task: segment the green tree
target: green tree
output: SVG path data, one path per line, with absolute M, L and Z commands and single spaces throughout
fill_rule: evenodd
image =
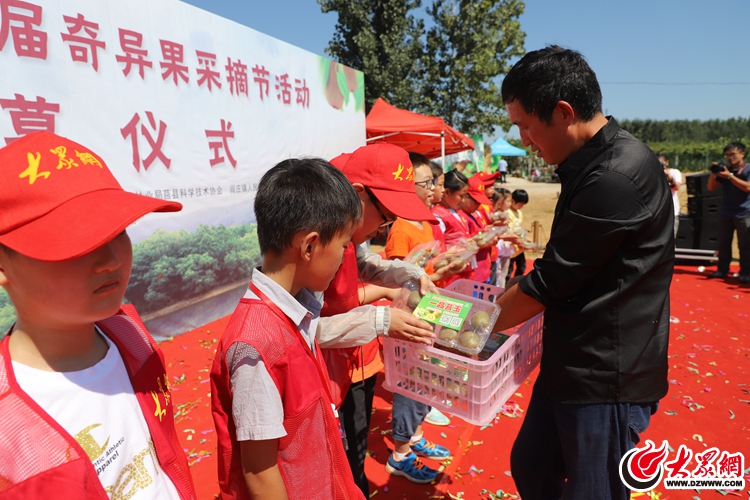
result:
M 325 52 L 344 65 L 363 71 L 365 75 L 365 102 L 368 111 L 378 97 L 382 97 L 395 106 L 409 108 L 413 106 L 415 93 L 414 82 L 417 63 L 422 54 L 422 36 L 424 32 L 424 23 L 410 14 L 412 10 L 421 6 L 421 0 L 318 0 L 324 13 L 338 12 L 338 20 L 333 38 Z
M 521 0 L 435 0 L 428 11 L 434 22 L 427 34 L 424 54 L 420 61 L 424 69 L 421 79 L 420 97 L 417 110 L 424 113 L 443 117 L 450 125 L 467 134 L 492 134 L 497 126 L 507 131 L 511 125 L 506 114 L 499 87 L 499 77 L 507 73 L 511 67 L 510 59 L 524 55 L 525 34 L 522 30 L 518 18 L 524 11 L 525 5 Z
M 323 12 L 338 12 L 338 21 L 333 38 L 326 50 L 327 54 L 342 63 L 365 73 L 365 99 L 368 110 L 379 96 L 396 106 L 429 115 L 443 117 L 448 123 L 467 134 L 493 133 L 498 126 L 507 131 L 510 127 L 499 90 L 499 78 L 510 70 L 510 59 L 525 54 L 524 43 L 525 37 L 518 20 L 526 5 L 520 0 L 434 0 L 426 10 L 435 24 L 426 33 L 424 21 L 415 17 L 411 12 L 421 7 L 421 0 L 318 0 Z

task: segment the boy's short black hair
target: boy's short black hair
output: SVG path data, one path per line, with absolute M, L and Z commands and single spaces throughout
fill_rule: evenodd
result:
M 566 101 L 572 106 L 579 118 L 585 122 L 592 120 L 602 110 L 602 96 L 600 87 L 594 72 L 580 53 L 554 45 L 542 49 L 530 52 L 517 62 L 504 78 L 501 89 L 503 103 L 517 101 L 527 114 L 535 116 L 549 124 L 554 109 L 559 101 Z
M 429 164 L 432 171 L 433 178 L 435 178 L 436 179 L 445 174 L 443 167 L 436 162 L 434 161 L 430 161 Z
M 408 152 L 409 157 L 413 167 L 416 168 L 425 165 L 430 166 L 430 161 L 425 155 L 418 153 L 412 152 Z
M 302 231 L 317 231 L 324 246 L 332 240 L 336 234 L 360 222 L 362 215 L 362 206 L 359 196 L 354 188 L 341 171 L 323 159 L 316 158 L 285 159 L 265 173 L 260 182 L 254 203 L 260 252 L 265 255 L 268 251 L 279 253 L 292 246 L 294 235 Z
M 468 185 L 468 181 L 467 177 L 456 169 L 452 169 L 445 174 L 445 181 L 444 185 L 445 189 L 451 192 L 455 192 L 460 190 L 466 185 Z
M 514 201 L 518 203 L 523 203 L 525 204 L 529 202 L 529 198 L 528 194 L 525 190 L 521 189 L 516 189 L 518 190 L 513 191 L 511 196 Z

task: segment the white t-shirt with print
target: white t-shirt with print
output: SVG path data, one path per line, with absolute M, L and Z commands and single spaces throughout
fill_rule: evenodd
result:
M 133 389 L 120 353 L 111 341 L 103 335 L 109 347 L 105 358 L 92 367 L 77 372 L 53 372 L 36 369 L 16 362 L 12 363 L 15 376 L 21 388 L 78 442 L 91 459 L 100 481 L 112 500 L 124 499 L 143 500 L 180 499 L 177 490 L 158 463 L 148 427 Z

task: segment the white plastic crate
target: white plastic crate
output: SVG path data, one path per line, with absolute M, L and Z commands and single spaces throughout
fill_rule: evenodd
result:
M 471 424 L 482 425 L 491 422 L 497 412 L 540 362 L 542 346 L 543 313 L 522 324 L 501 333 L 511 336 L 488 360 L 476 360 L 429 346 L 387 338 L 384 346 L 385 368 L 385 388 L 462 418 Z M 499 292 L 500 288 L 460 279 L 454 283 L 454 290 L 476 297 L 473 293 L 486 294 L 485 300 Z

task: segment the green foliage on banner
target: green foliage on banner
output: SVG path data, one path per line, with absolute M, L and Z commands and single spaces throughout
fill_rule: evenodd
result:
M 201 296 L 215 289 L 248 279 L 252 268 L 261 261 L 255 224 L 239 226 L 229 227 L 222 226 L 212 227 L 201 225 L 194 234 L 185 230 L 170 232 L 159 230 L 150 237 L 133 246 L 133 270 L 126 296 L 127 301 L 133 303 L 141 315 L 160 310 L 174 304 Z
M 213 227 L 201 225 L 194 234 L 184 230 L 170 232 L 159 230 L 151 236 L 133 246 L 133 267 L 130 281 L 124 301 L 134 304 L 141 315 L 156 311 L 180 302 L 198 297 L 218 288 L 248 279 L 254 266 L 260 263 L 261 259 L 255 223 L 240 226 L 228 227 L 223 226 Z M 0 287 L 0 339 L 16 320 L 16 312 L 6 292 Z
M 525 6 L 521 0 L 433 0 L 426 11 L 435 23 L 427 32 L 423 20 L 415 17 L 412 13 L 423 5 L 421 0 L 318 0 L 323 12 L 335 12 L 339 15 L 336 30 L 326 52 L 342 64 L 361 70 L 365 73 L 365 102 L 368 110 L 379 96 L 395 106 L 433 116 L 441 116 L 450 124 L 466 134 L 494 133 L 496 126 L 508 130 L 510 126 L 501 100 L 498 77 L 507 73 L 510 59 L 524 54 L 525 35 L 518 20 Z
M 621 127 L 649 146 L 654 152 L 665 154 L 670 161 L 671 167 L 686 171 L 695 171 L 706 170 L 712 161 L 722 161 L 723 149 L 728 143 L 738 141 L 750 146 L 750 118 L 738 118 L 723 120 L 639 120 L 617 120 Z
M 424 32 L 424 23 L 409 13 L 420 6 L 422 0 L 318 0 L 324 13 L 338 12 L 338 21 L 333 38 L 325 52 L 341 63 L 365 73 L 365 103 L 368 110 L 379 96 L 400 107 L 408 107 L 414 97 L 413 79 L 416 62 L 421 56 L 422 43 L 420 39 Z
M 3 338 L 11 326 L 16 320 L 16 312 L 7 294 L 3 288 L 0 288 L 0 339 Z
M 511 125 L 506 114 L 500 91 L 498 77 L 507 73 L 511 69 L 510 59 L 525 55 L 524 43 L 525 35 L 518 20 L 526 5 L 521 0 L 435 0 L 428 11 L 435 24 L 427 33 L 425 51 L 421 63 L 421 91 L 417 110 L 423 113 L 442 117 L 451 125 L 466 134 L 492 134 L 498 127 L 507 131 Z

